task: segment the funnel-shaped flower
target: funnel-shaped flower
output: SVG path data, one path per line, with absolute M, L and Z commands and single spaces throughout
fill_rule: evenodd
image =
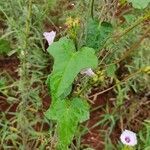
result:
M 91 68 L 87 68 L 89 69 L 85 69 L 80 72 L 81 74 L 85 74 L 91 77 L 95 75 L 95 74 L 92 70 Z
M 43 35 L 47 41 L 50 46 L 53 42 L 56 35 L 56 32 L 52 31 L 50 32 L 44 32 Z
M 123 131 L 120 137 L 122 143 L 129 146 L 135 146 L 137 144 L 137 140 L 136 133 L 133 132 L 128 130 L 124 130 L 126 131 Z

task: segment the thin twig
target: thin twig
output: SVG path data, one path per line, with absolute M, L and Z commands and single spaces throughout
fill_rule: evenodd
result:
M 129 27 L 122 33 L 121 34 L 114 37 L 112 37 L 108 38 L 104 45 L 103 44 L 103 48 L 101 49 L 103 49 L 99 55 L 99 58 L 103 52 L 105 47 L 107 46 L 112 42 L 117 42 L 120 38 L 121 40 L 121 36 L 122 37 L 129 32 L 139 25 L 146 20 L 150 18 L 150 14 L 145 14 L 144 17 L 140 17 L 133 25 Z M 106 57 L 107 56 L 110 54 L 110 51 L 108 51 L 105 56 L 104 56 L 101 62 L 100 63 L 101 65 L 102 61 L 104 61 L 104 60 Z
M 125 78 L 114 85 L 104 90 L 90 96 L 89 97 L 89 98 L 93 98 L 93 96 L 95 100 L 96 98 L 96 97 L 102 94 L 107 92 L 108 91 L 109 91 L 115 87 L 119 84 L 124 84 L 125 82 L 133 77 L 136 77 L 134 76 L 140 73 L 142 69 L 139 69 L 139 70 Z
M 150 31 L 150 27 L 145 33 L 140 39 L 140 40 L 133 44 L 129 50 L 123 54 L 123 57 L 122 57 L 118 60 L 114 62 L 104 66 L 105 67 L 107 67 L 113 64 L 118 64 L 119 63 L 130 55 L 131 53 L 132 52 L 140 46 L 140 45 L 147 35 L 147 33 L 148 35 Z

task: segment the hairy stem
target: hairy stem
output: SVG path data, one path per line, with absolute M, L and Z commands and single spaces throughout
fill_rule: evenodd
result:
M 28 124 L 27 123 L 26 110 L 28 103 L 28 96 L 30 85 L 30 83 L 27 64 L 28 50 L 29 46 L 29 42 L 30 26 L 31 22 L 32 6 L 32 0 L 29 0 L 27 4 L 28 4 L 28 13 L 26 18 L 24 35 L 23 36 L 24 46 L 23 44 L 22 49 L 20 53 L 20 62 L 21 60 L 20 69 L 20 78 L 19 85 L 20 97 L 21 101 L 18 106 L 19 114 L 18 119 L 19 123 L 18 124 L 21 130 L 21 132 L 23 147 L 25 149 L 29 149 L 27 142 L 28 141 L 28 137 L 27 128 Z

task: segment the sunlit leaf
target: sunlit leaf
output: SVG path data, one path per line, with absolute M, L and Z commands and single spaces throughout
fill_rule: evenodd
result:
M 56 96 L 54 97 L 59 97 L 63 94 L 67 95 L 70 93 L 68 92 L 66 94 L 66 89 L 67 90 L 70 91 L 71 85 L 73 82 L 78 73 L 83 69 L 88 68 L 94 68 L 97 66 L 98 62 L 96 55 L 95 56 L 94 51 L 92 48 L 84 47 L 82 48 L 78 51 L 75 50 L 75 47 L 73 41 L 64 37 L 66 38 L 61 38 L 58 42 L 54 42 L 48 49 L 48 51 L 54 58 L 54 65 L 52 75 L 51 73 L 50 78 L 48 84 L 49 84 L 51 88 L 51 93 Z
M 131 5 L 135 8 L 139 9 L 143 9 L 147 7 L 150 1 L 150 0 L 126 0 L 131 3 L 133 4 Z
M 68 149 L 68 145 L 70 144 L 77 129 L 78 122 L 79 123 L 86 121 L 88 118 L 89 120 L 89 107 L 88 103 L 84 100 L 79 98 L 75 98 L 71 100 L 64 100 L 56 101 L 45 114 L 48 119 L 56 120 L 57 122 L 57 127 L 58 143 L 58 147 L 62 149 L 60 150 L 66 150 Z
M 125 14 L 127 15 L 123 15 L 123 16 L 128 24 L 129 24 L 133 23 L 136 19 L 136 17 L 134 15 L 130 14 Z

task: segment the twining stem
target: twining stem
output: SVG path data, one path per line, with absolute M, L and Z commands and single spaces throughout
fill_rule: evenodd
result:
M 94 19 L 94 0 L 91 0 L 90 6 L 90 10 L 91 18 Z

